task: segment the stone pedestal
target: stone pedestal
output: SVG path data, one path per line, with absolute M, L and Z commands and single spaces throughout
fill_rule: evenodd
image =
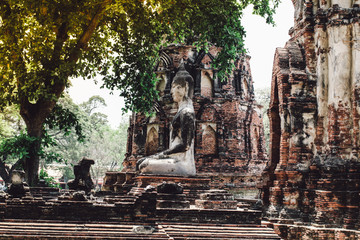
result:
M 136 177 L 135 181 L 138 187 L 145 187 L 150 185 L 155 187 L 165 182 L 168 183 L 175 183 L 180 184 L 183 188 L 183 193 L 186 195 L 185 199 L 191 203 L 189 204 L 195 204 L 195 199 L 197 199 L 200 193 L 204 191 L 209 189 L 210 180 L 209 178 L 193 177 L 168 176 L 141 175 Z
M 138 187 L 145 187 L 149 185 L 156 187 L 157 186 L 164 182 L 173 183 L 180 183 L 181 185 L 184 189 L 184 191 L 187 189 L 208 190 L 209 188 L 210 178 L 192 177 L 171 176 L 167 176 L 145 175 L 140 175 L 135 178 L 135 182 L 136 182 Z

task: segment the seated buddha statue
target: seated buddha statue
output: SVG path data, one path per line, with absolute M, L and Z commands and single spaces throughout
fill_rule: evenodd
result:
M 183 61 L 180 65 L 179 70 L 173 80 L 171 87 L 171 93 L 173 101 L 177 103 L 178 110 L 171 123 L 170 130 L 170 143 L 169 149 L 154 155 L 148 156 L 138 160 L 136 168 L 142 174 L 164 175 L 187 176 L 194 176 L 196 172 L 194 157 L 194 142 L 195 120 L 195 115 L 192 101 L 191 99 L 194 80 L 190 74 L 185 69 Z

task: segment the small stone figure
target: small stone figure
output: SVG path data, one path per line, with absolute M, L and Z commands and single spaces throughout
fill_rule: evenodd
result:
M 194 81 L 191 75 L 185 70 L 184 63 L 181 62 L 179 70 L 173 80 L 171 91 L 172 97 L 178 106 L 178 110 L 174 118 L 171 123 L 170 134 L 170 148 L 157 154 L 140 159 L 137 163 L 137 170 L 144 174 L 168 175 L 189 176 L 194 176 L 196 172 L 194 157 L 194 142 L 195 120 L 195 115 L 193 105 L 191 98 L 193 93 L 193 85 Z
M 12 172 L 11 179 L 11 183 L 9 187 L 8 192 L 12 197 L 21 197 L 25 196 L 28 191 L 29 193 L 29 188 L 26 182 L 24 182 L 24 178 L 25 174 L 24 171 L 20 171 L 16 170 Z
M 90 192 L 93 187 L 94 189 L 94 184 L 91 178 L 90 173 L 90 166 L 94 164 L 94 160 L 88 159 L 84 157 L 78 164 L 74 166 L 74 171 L 75 179 L 68 182 L 69 189 L 74 190 L 82 190 L 86 192 L 86 193 Z

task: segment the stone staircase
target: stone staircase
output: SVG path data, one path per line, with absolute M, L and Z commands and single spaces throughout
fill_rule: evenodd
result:
M 150 235 L 140 235 L 132 232 L 133 225 L 116 223 L 114 224 L 102 222 L 94 223 L 71 223 L 44 221 L 5 221 L 0 223 L 0 233 L 1 239 L 60 239 L 68 240 L 73 239 L 156 239 L 169 239 L 165 232 L 159 230 L 159 228 L 155 228 L 155 231 Z
M 187 225 L 179 223 L 180 224 L 172 223 L 161 223 L 158 227 L 167 233 L 170 238 L 175 240 L 179 239 L 249 239 L 253 240 L 257 239 L 270 240 L 279 240 L 280 238 L 275 234 L 273 230 L 264 226 L 258 225 L 247 225 L 225 224 L 220 225 L 216 224 L 189 224 Z
M 280 239 L 272 229 L 261 224 L 261 211 L 238 207 L 238 201 L 233 199 L 232 195 L 223 190 L 208 190 L 194 191 L 195 201 L 187 198 L 187 193 L 159 191 L 152 188 L 133 187 L 127 194 L 108 192 L 100 192 L 95 195 L 85 197 L 81 193 L 73 192 L 45 200 L 44 197 L 51 196 L 46 192 L 35 197 L 28 195 L 21 198 L 16 198 L 6 195 L 0 199 L 0 239 L 173 239 Z
M 88 223 L 51 221 L 21 220 L 5 220 L 0 223 L 0 233 L 1 239 L 64 239 L 68 240 L 75 239 L 152 239 L 156 240 L 165 239 L 179 240 L 184 239 L 244 239 L 253 240 L 257 239 L 272 240 L 277 240 L 281 239 L 271 229 L 261 225 L 229 224 L 194 224 L 172 223 L 159 222 L 155 224 L 153 233 L 136 234 L 132 229 L 140 223 L 122 223 L 94 222 Z

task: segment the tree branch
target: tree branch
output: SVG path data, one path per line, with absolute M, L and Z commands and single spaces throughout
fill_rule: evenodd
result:
M 5 164 L 6 156 L 2 157 L 5 159 L 0 158 L 0 174 L 1 178 L 6 182 L 4 183 L 9 183 L 10 181 L 10 175 L 11 171 L 9 171 L 9 167 Z
M 99 6 L 95 14 L 91 20 L 89 24 L 82 34 L 78 41 L 76 46 L 72 52 L 71 53 L 68 59 L 68 62 L 76 62 L 80 56 L 81 52 L 82 49 L 86 48 L 87 45 L 91 38 L 106 10 L 106 7 L 113 1 L 111 0 L 104 0 Z
M 64 21 L 60 26 L 57 31 L 56 39 L 54 43 L 54 48 L 51 60 L 50 61 L 50 67 L 53 69 L 58 66 L 58 62 L 60 59 L 60 57 L 64 42 L 68 39 L 68 33 L 67 35 L 68 29 L 68 22 L 69 21 L 65 20 Z

